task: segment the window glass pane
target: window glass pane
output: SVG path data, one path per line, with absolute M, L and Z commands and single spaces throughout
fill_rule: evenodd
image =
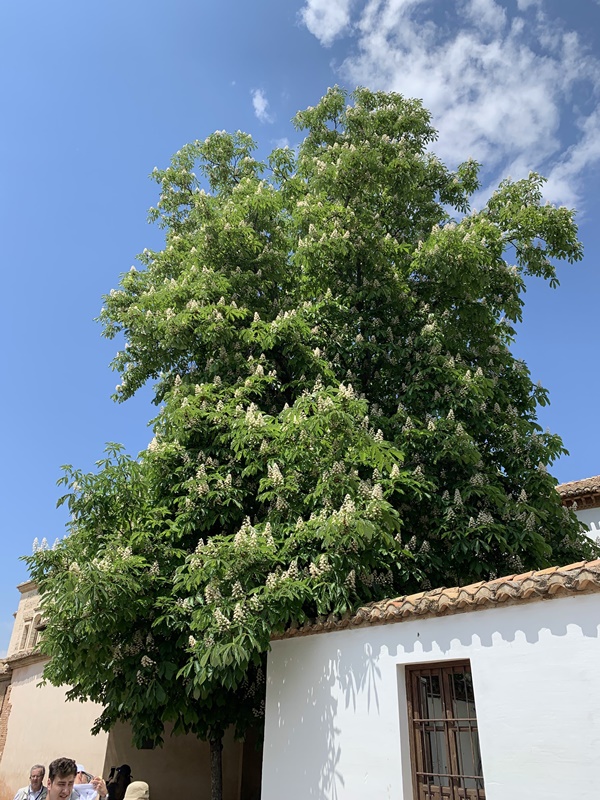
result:
M 452 703 L 451 716 L 458 719 L 471 718 L 475 718 L 475 704 L 472 683 L 472 678 L 470 672 L 460 671 L 456 671 L 450 677 L 451 685 Z
M 421 695 L 421 707 L 420 712 L 423 719 L 438 719 L 443 717 L 443 712 L 441 698 L 441 693 L 440 676 L 436 674 L 422 675 L 420 679 Z
M 447 776 L 449 772 L 448 765 L 447 749 L 443 724 L 429 724 L 425 732 L 425 772 L 429 773 L 431 778 L 430 782 L 436 786 L 449 786 L 449 781 Z

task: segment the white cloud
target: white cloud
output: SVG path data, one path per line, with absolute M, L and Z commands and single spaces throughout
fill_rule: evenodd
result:
M 323 45 L 327 46 L 331 44 L 335 38 L 347 30 L 350 22 L 350 15 L 352 0 L 308 0 L 300 13 L 301 18 L 308 29 Z
M 568 148 L 551 169 L 548 175 L 548 182 L 545 188 L 545 194 L 552 202 L 560 202 L 572 207 L 577 205 L 579 201 L 578 191 L 580 180 L 590 166 L 600 163 L 600 109 L 596 109 L 593 113 L 583 120 L 581 124 L 581 136 L 575 144 Z
M 506 10 L 494 0 L 467 0 L 464 4 L 464 13 L 467 19 L 483 32 L 497 33 L 503 29 L 506 24 Z
M 269 123 L 273 122 L 273 118 L 269 111 L 269 104 L 266 95 L 262 89 L 254 89 L 251 93 L 253 106 L 255 114 L 259 121 L 265 123 Z
M 345 81 L 422 98 L 441 134 L 435 151 L 452 166 L 471 155 L 485 166 L 490 181 L 509 173 L 516 179 L 532 169 L 549 174 L 548 193 L 554 200 L 571 203 L 578 199 L 578 183 L 589 167 L 600 162 L 600 129 L 593 100 L 600 92 L 600 62 L 588 53 L 577 33 L 565 30 L 564 23 L 548 17 L 540 0 L 518 0 L 518 10 L 508 13 L 508 0 L 465 0 L 444 8 L 444 17 L 440 16 L 440 4 L 429 0 L 365 0 L 355 7 L 339 0 L 331 5 L 347 12 L 337 27 L 332 23 L 312 31 L 324 44 L 352 29 L 352 51 L 341 67 Z M 325 7 L 324 0 L 307 0 L 303 18 L 320 6 Z M 574 97 L 588 96 L 588 108 L 577 106 Z M 569 139 L 565 139 L 565 129 L 570 127 Z
M 525 11 L 531 7 L 541 7 L 543 0 L 517 0 L 517 6 L 520 11 Z

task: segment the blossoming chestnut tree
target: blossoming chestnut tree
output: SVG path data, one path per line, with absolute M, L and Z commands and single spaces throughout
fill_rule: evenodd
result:
M 166 721 L 212 742 L 214 798 L 220 796 L 219 746 L 225 728 L 235 724 L 240 734 L 261 720 L 264 692 L 264 658 L 272 634 L 312 618 L 343 615 L 374 599 L 592 557 L 595 551 L 572 513 L 562 508 L 549 467 L 564 450 L 559 436 L 541 430 L 536 414 L 548 395 L 510 350 L 522 309 L 526 275 L 557 283 L 555 260 L 576 261 L 583 256 L 572 211 L 543 204 L 541 177 L 502 182 L 481 211 L 470 211 L 469 198 L 478 187 L 478 165 L 469 160 L 452 172 L 429 150 L 436 134 L 420 101 L 359 88 L 350 98 L 338 87 L 294 119 L 305 137 L 297 151 L 277 149 L 262 163 L 248 134 L 219 132 L 181 148 L 167 168 L 153 172 L 161 193 L 150 217 L 165 230 L 165 249 L 141 253 L 141 268 L 127 272 L 106 299 L 101 318 L 107 338 L 123 335 L 126 343 L 113 362 L 121 377 L 115 398 L 122 402 L 152 380 L 158 409 L 151 445 L 134 460 L 114 446 L 92 475 L 67 467 L 64 476 L 72 519 L 69 536 L 56 549 L 40 551 L 26 560 L 42 592 L 47 626 L 42 645 L 51 658 L 45 674 L 50 682 L 70 684 L 72 697 L 93 699 L 105 707 L 95 729 L 109 728 L 119 719 L 131 721 L 138 741 L 160 740 Z

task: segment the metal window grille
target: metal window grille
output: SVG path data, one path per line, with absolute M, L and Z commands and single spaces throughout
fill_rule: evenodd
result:
M 415 800 L 485 800 L 485 794 L 477 725 L 475 702 L 469 661 L 446 663 L 406 668 L 408 707 Z

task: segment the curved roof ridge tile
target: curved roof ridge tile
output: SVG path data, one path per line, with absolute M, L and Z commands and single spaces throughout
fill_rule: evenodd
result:
M 561 496 L 561 497 L 566 498 L 574 497 L 592 493 L 600 492 L 600 475 L 565 483 L 556 486 L 556 489 Z
M 331 632 L 355 627 L 400 622 L 410 618 L 468 612 L 509 603 L 514 604 L 569 594 L 600 592 L 600 559 L 589 562 L 580 562 L 561 567 L 552 567 L 541 570 L 506 576 L 461 587 L 441 588 L 371 603 L 358 609 L 355 614 L 334 615 L 311 622 L 306 622 L 300 627 L 291 627 L 283 633 L 273 635 L 273 639 L 290 638 L 323 632 Z

